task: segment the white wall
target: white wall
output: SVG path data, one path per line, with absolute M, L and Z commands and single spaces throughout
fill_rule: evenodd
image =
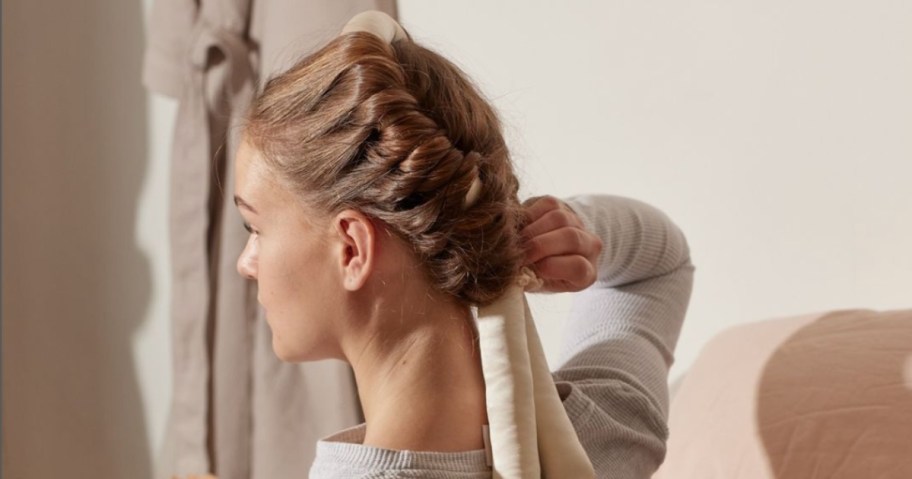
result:
M 725 3 L 711 2 L 568 2 L 399 0 L 402 21 L 415 37 L 461 64 L 501 110 L 524 185 L 522 195 L 603 192 L 632 196 L 664 209 L 687 233 L 697 268 L 694 293 L 671 377 L 680 377 L 705 342 L 721 328 L 747 321 L 842 307 L 912 308 L 912 139 L 912 56 L 912 4 L 906 2 L 790 1 Z M 170 297 L 166 219 L 168 163 L 174 103 L 145 93 L 139 82 L 143 21 L 151 2 L 3 2 L 3 474 L 12 477 L 145 477 L 160 445 L 171 387 L 168 312 Z M 540 330 L 553 360 L 569 296 L 533 299 Z
M 399 0 L 401 21 L 415 38 L 455 60 L 473 77 L 501 111 L 524 184 L 523 196 L 599 192 L 631 196 L 657 206 L 671 216 L 687 235 L 696 267 L 694 291 L 671 376 L 678 379 L 707 340 L 719 330 L 738 323 L 835 308 L 912 308 L 912 55 L 912 3 L 904 1 L 632 2 L 425 1 Z M 556 356 L 561 319 L 568 309 L 568 298 L 538 299 L 532 304 L 551 359 Z

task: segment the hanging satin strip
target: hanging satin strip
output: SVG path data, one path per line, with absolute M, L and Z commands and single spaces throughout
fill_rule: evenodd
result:
M 592 465 L 582 446 L 557 393 L 524 292 L 526 288 L 540 285 L 541 280 L 528 268 L 524 268 L 521 276 L 497 301 L 485 307 L 478 308 L 477 322 L 482 363 L 486 387 L 487 410 L 490 427 L 490 439 L 493 458 L 493 477 L 508 479 L 543 478 L 547 479 L 574 478 L 586 479 L 595 477 Z

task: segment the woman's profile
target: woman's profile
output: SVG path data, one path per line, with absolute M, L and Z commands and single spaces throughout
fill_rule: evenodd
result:
M 565 411 L 597 477 L 649 477 L 663 461 L 667 436 L 667 374 L 690 297 L 694 269 L 683 233 L 662 211 L 634 199 L 604 194 L 582 195 L 561 199 L 545 196 L 519 201 L 519 186 L 496 113 L 461 70 L 440 55 L 401 35 L 390 41 L 365 31 L 345 32 L 267 83 L 250 108 L 236 160 L 235 199 L 250 236 L 237 264 L 239 273 L 258 283 L 258 297 L 273 333 L 273 350 L 282 360 L 297 362 L 334 358 L 348 362 L 354 371 L 366 422 L 320 440 L 310 478 L 372 477 L 491 478 L 482 429 L 488 422 L 484 378 L 472 308 L 493 303 L 527 266 L 543 281 L 541 292 L 574 292 L 574 306 L 566 324 L 561 359 L 551 373 Z

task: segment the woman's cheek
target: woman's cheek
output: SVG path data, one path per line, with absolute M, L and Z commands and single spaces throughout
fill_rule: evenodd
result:
M 260 240 L 258 255 L 258 268 L 260 279 L 260 288 L 265 290 L 263 295 L 264 299 L 268 301 L 270 297 L 280 296 L 283 294 L 282 290 L 282 286 L 287 275 L 289 267 L 288 255 L 279 248 L 275 247 L 267 241 Z

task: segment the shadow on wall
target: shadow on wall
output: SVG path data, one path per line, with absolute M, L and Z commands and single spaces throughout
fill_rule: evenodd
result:
M 19 478 L 150 478 L 151 461 L 142 401 L 132 357 L 132 339 L 149 305 L 152 282 L 150 264 L 136 244 L 134 229 L 138 201 L 147 160 L 146 97 L 140 81 L 143 35 L 141 2 L 89 2 L 4 2 L 3 7 L 3 428 L 3 476 Z
M 760 378 L 757 399 L 757 424 L 772 476 L 778 479 L 823 477 L 834 478 L 876 477 L 887 479 L 912 477 L 909 435 L 912 430 L 912 391 L 904 378 L 906 365 L 912 356 L 912 316 L 906 311 L 876 313 L 869 311 L 850 311 L 826 315 L 802 327 L 776 348 L 766 365 Z

